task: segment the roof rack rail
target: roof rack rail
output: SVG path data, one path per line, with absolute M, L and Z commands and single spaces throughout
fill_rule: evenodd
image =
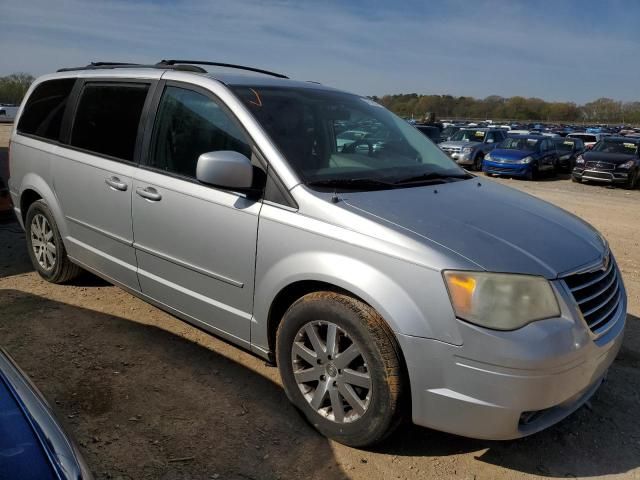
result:
M 176 65 L 141 64 L 118 62 L 92 62 L 86 66 L 80 67 L 71 67 L 58 69 L 57 72 L 66 72 L 84 70 L 97 70 L 123 68 L 146 68 L 169 69 L 183 71 L 187 71 L 199 73 L 206 73 L 208 72 L 204 69 L 195 65 L 182 64 Z
M 270 71 L 252 67 L 240 65 L 216 62 L 193 60 L 180 60 L 172 59 L 170 60 L 162 60 L 156 64 L 157 67 L 162 68 L 181 65 L 207 65 L 249 71 L 263 74 L 279 78 L 288 79 L 288 76 L 278 73 Z

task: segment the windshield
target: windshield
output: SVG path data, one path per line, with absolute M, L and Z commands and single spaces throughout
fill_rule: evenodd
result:
M 540 139 L 536 138 L 525 138 L 509 137 L 499 145 L 498 148 L 503 149 L 510 150 L 537 151 Z
M 479 142 L 483 142 L 487 131 L 479 130 L 470 130 L 466 129 L 464 130 L 459 130 L 452 136 L 451 141 L 456 141 Z
M 585 142 L 589 142 L 589 143 L 597 141 L 597 137 L 595 135 L 575 134 L 569 134 L 568 137 L 573 137 L 582 139 Z
M 447 137 L 451 136 L 456 132 L 460 130 L 460 127 L 454 126 L 448 126 L 443 129 L 441 134 L 442 134 L 443 137 Z
M 291 166 L 306 184 L 326 184 L 331 181 L 359 181 L 358 186 L 365 186 L 364 179 L 393 183 L 404 179 L 430 175 L 461 177 L 469 176 L 425 136 L 407 122 L 396 116 L 377 103 L 366 98 L 346 93 L 309 88 L 236 86 L 233 90 L 262 126 Z
M 556 143 L 556 147 L 558 151 L 566 152 L 570 152 L 573 151 L 575 141 L 568 139 L 564 139 L 561 141 L 557 141 Z
M 626 142 L 623 140 L 614 140 L 606 139 L 597 143 L 592 150 L 605 153 L 630 154 L 636 154 L 638 150 L 638 145 L 633 142 Z

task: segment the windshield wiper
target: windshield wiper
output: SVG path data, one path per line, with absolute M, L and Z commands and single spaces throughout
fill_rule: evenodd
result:
M 334 179 L 316 180 L 305 183 L 310 186 L 345 189 L 352 190 L 358 190 L 387 189 L 394 188 L 395 184 L 371 178 L 347 178 L 345 179 L 338 178 Z
M 448 183 L 452 181 L 462 180 L 472 178 L 472 175 L 468 174 L 445 174 L 437 172 L 433 172 L 404 178 L 393 183 L 396 185 L 403 185 L 415 183 L 427 183 L 431 184 L 436 183 Z

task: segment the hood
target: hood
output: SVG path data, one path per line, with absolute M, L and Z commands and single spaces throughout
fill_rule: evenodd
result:
M 528 156 L 535 156 L 536 152 L 523 150 L 503 149 L 495 148 L 491 153 L 491 159 L 512 160 L 520 160 Z
M 633 154 L 628 154 L 610 153 L 594 151 L 590 151 L 583 154 L 584 161 L 591 161 L 612 163 L 617 165 L 625 163 L 630 160 L 635 160 L 639 157 Z
M 468 147 L 472 147 L 481 143 L 483 142 L 458 141 L 447 141 L 440 144 L 439 145 L 439 146 L 444 147 L 461 147 L 459 148 Z
M 550 279 L 601 259 L 606 248 L 597 231 L 577 217 L 557 207 L 529 195 L 485 179 L 473 179 L 434 186 L 365 192 L 351 192 L 344 195 L 343 207 L 381 222 L 401 233 L 408 234 L 432 247 L 449 250 L 487 271 L 540 275 Z

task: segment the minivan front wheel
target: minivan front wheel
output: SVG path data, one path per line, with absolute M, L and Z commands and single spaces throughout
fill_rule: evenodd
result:
M 81 272 L 80 268 L 69 260 L 56 223 L 48 207 L 44 201 L 38 200 L 29 207 L 25 220 L 25 228 L 28 246 L 28 253 L 34 267 L 40 275 L 46 280 L 53 283 L 63 283 L 75 277 Z
M 362 447 L 374 444 L 386 437 L 401 422 L 404 381 L 399 348 L 393 334 L 385 322 L 371 307 L 356 299 L 335 292 L 318 292 L 304 296 L 293 304 L 285 314 L 277 333 L 277 361 L 287 396 L 313 426 L 326 436 L 346 445 Z

